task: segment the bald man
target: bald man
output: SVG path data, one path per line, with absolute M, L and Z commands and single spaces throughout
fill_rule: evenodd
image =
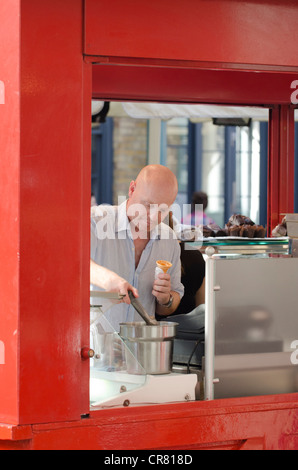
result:
M 130 183 L 128 194 L 128 199 L 118 206 L 99 206 L 91 208 L 91 283 L 100 289 L 120 293 L 125 295 L 122 303 L 115 305 L 105 313 L 109 320 L 117 331 L 120 322 L 139 321 L 140 317 L 132 307 L 127 294 L 128 289 L 134 292 L 150 315 L 168 316 L 175 311 L 179 304 L 184 291 L 181 280 L 180 248 L 173 231 L 163 221 L 168 215 L 171 206 L 174 202 L 178 191 L 178 185 L 176 177 L 168 168 L 161 165 L 148 165 L 142 169 L 137 178 Z M 155 279 L 155 270 L 156 262 L 159 258 L 169 261 L 173 264 L 168 273 L 159 275 Z

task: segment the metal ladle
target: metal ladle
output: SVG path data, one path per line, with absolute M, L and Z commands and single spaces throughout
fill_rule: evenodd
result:
M 148 325 L 156 325 L 160 324 L 157 322 L 157 320 L 151 318 L 146 311 L 138 299 L 134 296 L 133 292 L 129 290 L 128 293 L 131 303 L 135 309 L 143 319 L 146 323 Z

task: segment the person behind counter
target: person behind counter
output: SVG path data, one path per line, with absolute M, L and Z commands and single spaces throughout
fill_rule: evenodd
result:
M 173 231 L 162 221 L 167 217 L 170 207 L 174 202 L 178 191 L 178 184 L 175 175 L 167 168 L 161 165 L 148 165 L 142 169 L 135 181 L 130 182 L 128 199 L 118 206 L 99 206 L 91 208 L 91 247 L 90 282 L 101 289 L 126 295 L 123 301 L 104 313 L 116 330 L 120 322 L 140 321 L 140 317 L 130 304 L 127 290 L 132 290 L 152 317 L 156 313 L 162 317 L 171 314 L 177 309 L 184 291 L 181 281 L 181 272 L 180 249 L 179 244 Z M 173 264 L 169 272 L 161 274 L 155 280 L 155 267 L 158 259 L 164 259 Z
M 195 226 L 198 225 L 203 225 L 214 224 L 214 220 L 207 215 L 206 211 L 208 204 L 208 194 L 203 191 L 198 191 L 193 193 L 192 197 L 191 206 L 191 213 L 184 217 L 182 221 L 183 224 Z

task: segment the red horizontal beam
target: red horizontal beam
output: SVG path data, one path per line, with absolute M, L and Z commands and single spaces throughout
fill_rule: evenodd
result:
M 117 99 L 124 100 L 155 101 L 172 102 L 230 104 L 269 106 L 275 104 L 291 104 L 291 96 L 293 92 L 290 84 L 298 77 L 298 73 L 288 72 L 272 72 L 266 71 L 260 72 L 232 70 L 213 70 L 197 68 L 180 68 L 170 67 L 130 65 L 99 64 L 93 66 L 93 98 L 109 100 Z
M 91 412 L 89 418 L 69 422 L 37 424 L 32 426 L 32 435 L 24 433 L 24 442 L 14 442 L 14 448 L 26 446 L 31 449 L 94 449 L 117 450 L 170 449 L 235 448 L 252 449 L 258 448 L 273 449 L 295 448 L 297 444 L 298 394 L 272 395 L 270 396 L 250 397 L 186 403 L 110 409 Z M 0 449 L 7 447 L 9 443 L 0 441 Z
M 253 0 L 240 1 L 230 0 L 215 0 L 207 2 L 203 0 L 165 0 L 161 2 L 126 0 L 100 0 L 85 0 L 85 36 L 84 51 L 86 55 L 165 59 L 227 63 L 290 66 L 297 67 L 298 19 L 297 3 L 291 0 L 275 0 L 268 2 Z

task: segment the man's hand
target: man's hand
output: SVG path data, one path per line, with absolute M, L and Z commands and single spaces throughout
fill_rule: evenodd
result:
M 170 299 L 171 291 L 171 278 L 169 274 L 167 273 L 160 273 L 156 279 L 155 280 L 153 286 L 152 294 L 155 296 L 157 301 L 160 305 L 164 305 L 168 303 Z
M 160 273 L 157 279 L 155 279 L 153 286 L 152 294 L 155 296 L 157 301 L 156 306 L 156 313 L 162 316 L 167 316 L 173 313 L 177 309 L 180 302 L 180 297 L 178 293 L 174 291 L 171 291 L 171 279 L 168 273 Z M 164 306 L 169 302 L 171 294 L 173 298 L 172 306 L 170 307 Z
M 135 297 L 139 297 L 137 289 L 130 284 L 123 278 L 118 275 L 114 272 L 108 269 L 97 264 L 92 260 L 90 260 L 90 282 L 95 285 L 104 289 L 109 292 L 116 292 L 120 294 L 125 296 L 122 301 L 130 305 L 130 300 L 128 294 L 128 290 L 132 291 Z

